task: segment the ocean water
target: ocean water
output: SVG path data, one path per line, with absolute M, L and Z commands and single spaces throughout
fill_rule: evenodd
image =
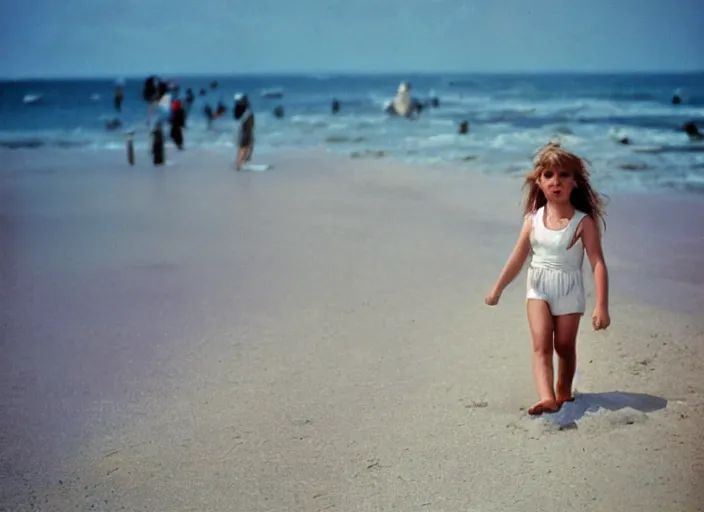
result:
M 209 90 L 206 96 L 197 98 L 187 119 L 186 147 L 203 146 L 234 148 L 235 123 L 230 111 L 208 127 L 202 107 L 222 101 L 231 109 L 235 92 L 248 93 L 255 112 L 257 154 L 278 148 L 315 146 L 356 157 L 391 158 L 413 163 L 451 162 L 470 171 L 504 174 L 526 173 L 536 148 L 556 136 L 565 146 L 591 161 L 594 183 L 605 192 L 677 190 L 704 194 L 704 142 L 691 142 L 681 128 L 687 121 L 694 121 L 704 133 L 704 73 L 688 74 L 499 74 L 238 76 L 164 77 L 179 84 L 182 96 L 187 87 Z M 146 105 L 141 96 L 143 77 L 127 78 L 122 113 L 113 110 L 114 79 L 87 80 L 0 81 L 0 148 L 31 150 L 47 147 L 124 150 L 126 130 L 136 130 L 136 149 L 147 148 Z M 412 83 L 412 95 L 422 101 L 437 96 L 439 107 L 425 109 L 415 121 L 386 115 L 383 104 L 392 99 L 401 80 Z M 106 130 L 106 119 L 119 118 L 123 125 L 114 131 Z M 458 124 L 465 119 L 471 125 L 468 135 L 458 135 Z M 282 89 L 282 98 L 263 97 L 262 90 Z M 341 111 L 333 116 L 330 107 L 333 97 L 341 101 Z M 28 94 L 41 95 L 39 102 L 26 105 L 22 99 Z M 286 113 L 282 119 L 274 118 L 273 109 L 281 105 Z M 628 146 L 616 142 L 616 134 L 630 138 Z M 681 104 L 671 104 L 674 93 L 681 95 Z M 210 80 L 218 80 L 217 89 L 209 89 Z

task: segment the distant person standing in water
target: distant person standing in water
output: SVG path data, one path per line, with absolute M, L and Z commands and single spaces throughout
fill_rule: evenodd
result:
M 190 112 L 190 109 L 195 100 L 195 96 L 191 87 L 186 90 L 186 97 L 185 101 L 186 107 L 186 113 Z
M 253 152 L 254 136 L 254 128 L 255 124 L 254 115 L 251 109 L 251 106 L 246 95 L 242 94 L 237 94 L 234 96 L 235 104 L 233 113 L 235 120 L 239 121 L 237 140 L 238 146 L 238 152 L 236 166 L 236 170 L 241 170 L 243 163 L 250 161 Z
M 116 86 L 114 96 L 114 106 L 116 111 L 121 112 L 121 106 L 123 102 L 124 96 L 123 85 L 119 82 Z

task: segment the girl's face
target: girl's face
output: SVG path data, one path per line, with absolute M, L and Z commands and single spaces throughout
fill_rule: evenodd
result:
M 548 201 L 552 202 L 561 203 L 569 202 L 571 193 L 576 187 L 576 182 L 574 176 L 571 172 L 561 169 L 547 169 L 542 172 L 538 181 L 538 185 Z

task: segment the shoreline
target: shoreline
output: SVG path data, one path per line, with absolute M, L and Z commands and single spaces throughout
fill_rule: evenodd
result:
M 435 168 L 419 169 L 392 162 L 337 158 L 319 149 L 265 154 L 272 171 L 240 174 L 229 168 L 235 154 L 192 150 L 163 170 L 139 163 L 134 169 L 104 153 L 67 159 L 50 154 L 8 163 L 0 175 L 3 265 L 2 309 L 6 317 L 5 357 L 0 368 L 8 390 L 0 425 L 10 471 L 1 479 L 15 487 L 0 503 L 72 508 L 173 510 L 238 508 L 243 510 L 412 509 L 427 505 L 432 510 L 502 510 L 519 503 L 524 510 L 573 506 L 628 510 L 657 505 L 685 511 L 700 497 L 704 385 L 701 381 L 704 325 L 697 314 L 640 304 L 632 298 L 655 288 L 670 306 L 701 304 L 703 292 L 683 286 L 701 277 L 701 269 L 682 263 L 701 254 L 689 223 L 680 232 L 655 220 L 692 220 L 700 206 L 682 202 L 623 202 L 607 220 L 607 264 L 612 275 L 612 328 L 604 334 L 590 332 L 586 317 L 579 334 L 578 401 L 555 419 L 530 420 L 522 410 L 534 398 L 524 309 L 524 273 L 507 289 L 498 308 L 485 308 L 483 298 L 509 254 L 520 225 L 520 181 Z M 645 236 L 645 257 L 631 262 L 635 240 Z M 642 277 L 659 272 L 670 288 Z M 676 258 L 668 273 L 662 273 L 664 258 Z M 650 232 L 666 234 L 666 247 Z M 556 490 L 546 498 L 545 485 Z
M 345 150 L 325 146 L 321 143 L 301 146 L 260 146 L 256 148 L 257 155 L 273 156 L 278 161 L 277 155 L 296 154 L 300 152 L 315 153 L 323 153 L 333 158 L 365 162 L 384 162 L 397 166 L 404 166 L 420 170 L 444 170 L 485 176 L 492 179 L 505 180 L 513 180 L 520 184 L 523 174 L 494 172 L 478 169 L 474 158 L 458 157 L 454 159 L 429 162 L 407 160 L 375 149 Z M 680 198 L 689 202 L 704 203 L 704 193 L 699 189 L 677 189 L 665 186 L 650 189 L 629 187 L 624 185 L 618 185 L 626 188 L 610 189 L 604 193 L 605 197 L 632 200 L 640 198 L 650 198 L 666 200 Z M 25 158 L 35 156 L 43 158 L 48 154 L 54 153 L 60 156 L 70 156 L 76 153 L 82 153 L 88 156 L 102 153 L 107 154 L 125 153 L 123 135 L 116 144 L 121 147 L 59 147 L 49 146 L 40 148 L 29 147 L 0 148 L 0 157 L 7 159 L 19 157 Z M 225 155 L 234 154 L 236 150 L 234 143 L 229 146 L 224 145 L 200 146 L 189 148 L 180 153 L 171 142 L 166 141 L 167 160 L 174 155 L 179 156 L 173 162 L 186 155 L 192 154 L 206 155 L 210 154 Z M 150 158 L 148 146 L 135 144 L 138 162 L 136 168 L 155 169 L 149 164 Z M 527 158 L 527 169 L 530 162 Z M 114 162 L 118 167 L 121 163 Z M 377 155 L 379 151 L 385 154 Z M 149 136 L 146 132 L 141 135 Z M 187 156 L 187 160 L 193 160 Z

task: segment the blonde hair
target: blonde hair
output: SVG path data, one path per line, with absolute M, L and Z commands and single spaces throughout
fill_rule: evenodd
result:
M 561 170 L 570 172 L 574 178 L 576 185 L 570 196 L 570 202 L 576 209 L 584 212 L 598 223 L 600 222 L 605 226 L 604 198 L 593 189 L 589 180 L 589 163 L 584 159 L 562 148 L 559 141 L 551 141 L 540 148 L 533 157 L 533 170 L 525 177 L 524 188 L 528 188 L 524 208 L 524 213 L 529 214 L 533 213 L 546 204 L 547 200 L 538 184 L 539 179 L 545 171 L 550 170 L 556 172 Z

